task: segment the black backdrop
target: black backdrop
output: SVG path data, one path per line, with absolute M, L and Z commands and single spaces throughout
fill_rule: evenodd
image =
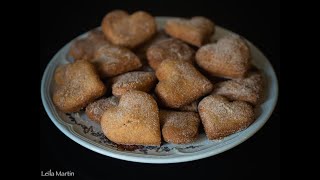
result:
M 146 174 L 150 178 L 186 178 L 190 176 L 198 178 L 231 179 L 280 179 L 280 108 L 278 104 L 272 116 L 262 129 L 247 141 L 234 148 L 216 156 L 196 161 L 176 164 L 154 165 L 128 162 L 107 157 L 89 150 L 77 144 L 60 132 L 50 120 L 40 101 L 40 171 L 57 170 L 75 172 L 76 179 L 105 179 L 125 176 L 129 178 L 141 178 Z M 156 16 L 177 16 L 188 17 L 199 15 L 211 18 L 216 24 L 231 30 L 245 37 L 263 51 L 274 67 L 280 82 L 280 1 L 274 1 L 206 1 L 141 1 L 91 1 L 42 1 L 40 5 L 40 79 L 48 62 L 63 45 L 79 35 L 99 25 L 102 18 L 109 11 L 115 9 L 122 9 L 132 12 L 139 10 L 145 10 Z

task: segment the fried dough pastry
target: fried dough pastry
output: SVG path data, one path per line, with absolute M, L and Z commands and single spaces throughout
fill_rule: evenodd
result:
M 165 25 L 165 31 L 171 36 L 181 40 L 195 46 L 199 47 L 208 42 L 210 38 L 213 34 L 215 30 L 215 26 L 213 22 L 205 17 L 198 16 L 196 17 L 192 17 L 189 21 L 189 19 L 180 18 L 176 18 L 168 20 Z
M 110 108 L 106 111 L 104 113 L 101 119 L 101 127 L 103 132 L 107 138 L 114 142 L 119 144 L 132 145 L 146 145 L 159 146 L 161 143 L 161 137 L 159 116 L 159 112 L 157 104 L 151 95 L 141 91 L 132 90 L 122 95 L 118 106 L 116 107 Z
M 209 95 L 200 101 L 198 109 L 204 129 L 208 139 L 212 140 L 216 139 L 220 139 L 237 132 L 246 128 L 254 121 L 254 111 L 251 105 L 245 102 L 241 101 L 237 101 L 229 102 L 225 97 L 218 95 Z
M 99 48 L 94 54 L 94 58 L 91 62 L 97 67 L 99 73 L 102 78 L 111 77 L 122 74 L 123 73 L 135 70 L 141 67 L 143 65 L 142 64 L 139 58 L 127 48 L 111 45 L 104 45 Z
M 65 84 L 66 80 L 66 75 L 65 73 L 67 72 L 66 69 L 68 66 L 68 64 L 65 64 L 58 66 L 55 71 L 54 76 L 55 85 L 57 86 L 61 86 L 61 85 Z
M 178 60 L 187 61 L 191 63 L 192 63 L 193 60 L 194 50 L 186 44 L 181 41 L 177 39 L 170 38 L 168 39 L 162 40 L 154 44 L 148 48 L 147 53 L 147 57 L 149 65 L 155 70 L 156 70 L 162 61 L 168 59 Z
M 199 100 L 195 100 L 197 101 L 194 101 L 191 103 L 183 106 L 179 108 L 177 109 L 181 111 L 194 112 L 198 112 L 198 106 Z
M 89 104 L 86 108 L 85 112 L 89 119 L 90 119 L 98 123 L 100 123 L 101 119 L 102 116 L 105 111 L 110 108 L 113 107 L 117 106 L 119 102 L 119 100 L 117 97 L 113 96 L 110 97 L 101 99 L 100 99 L 93 102 Z
M 96 50 L 100 47 L 106 44 L 110 44 L 105 38 L 103 33 L 101 32 L 103 31 L 97 30 L 96 29 L 91 31 L 90 31 L 87 37 L 86 38 L 76 39 L 72 44 L 69 51 L 69 56 L 73 57 L 74 60 L 91 60 L 93 57 Z
M 229 78 L 241 78 L 245 76 L 251 66 L 250 57 L 250 50 L 245 41 L 236 35 L 230 35 L 219 39 L 217 43 L 214 43 L 203 46 L 197 51 L 196 56 L 196 61 L 199 66 L 210 74 L 214 76 Z
M 53 94 L 53 102 L 61 111 L 66 112 L 74 112 L 78 111 L 83 108 L 88 104 L 98 98 L 102 96 L 106 91 L 106 87 L 100 79 L 93 65 L 86 61 L 77 61 L 73 63 L 68 64 L 64 67 L 64 71 L 63 76 L 65 80 L 61 85 L 57 87 Z
M 169 38 L 169 36 L 165 33 L 163 29 L 162 29 L 158 31 L 151 39 L 139 46 L 134 50 L 134 52 L 142 61 L 142 59 L 145 60 L 147 59 L 146 55 L 148 48 L 152 46 L 153 44 L 158 43 L 158 42 Z
M 132 90 L 137 90 L 145 92 L 149 92 L 156 84 L 157 80 L 155 74 L 156 73 L 150 72 L 136 71 L 134 72 L 130 72 L 120 75 L 116 77 L 112 80 L 113 84 L 112 85 L 112 94 L 116 96 L 120 96 L 126 93 L 127 91 Z
M 196 140 L 198 136 L 198 131 L 200 122 L 200 118 L 198 114 L 199 113 L 189 112 L 185 112 L 171 111 L 161 110 L 160 113 L 160 120 L 162 127 L 162 134 L 164 141 L 169 142 L 167 143 L 182 144 L 190 143 Z
M 106 15 L 103 19 L 101 24 L 102 30 L 109 41 L 110 40 L 113 44 L 129 48 L 134 48 L 150 39 L 157 31 L 155 19 L 151 15 L 146 12 L 142 11 L 138 11 L 130 15 L 126 12 L 121 10 L 114 10 Z
M 248 74 L 248 76 L 242 79 L 237 79 L 226 81 L 221 82 L 217 84 L 216 85 L 214 90 L 212 94 L 216 94 L 224 96 L 231 100 L 244 101 L 251 103 L 252 105 L 256 105 L 260 103 L 262 99 L 263 95 L 264 83 L 263 76 L 258 72 L 253 72 Z
M 193 65 L 187 62 L 183 61 L 170 60 L 166 60 L 161 63 L 156 72 L 156 75 L 159 81 L 156 87 L 155 91 L 159 99 L 165 107 L 175 108 L 179 108 L 190 103 L 212 91 L 213 86 L 211 82 L 199 72 L 197 70 Z

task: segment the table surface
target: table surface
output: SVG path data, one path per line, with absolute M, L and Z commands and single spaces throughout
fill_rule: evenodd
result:
M 40 171 L 74 171 L 76 179 L 103 179 L 126 176 L 127 178 L 142 177 L 141 175 L 152 175 L 148 177 L 166 178 L 185 178 L 193 175 L 198 178 L 211 176 L 216 179 L 229 179 L 233 178 L 242 179 L 280 179 L 280 108 L 278 99 L 278 104 L 273 114 L 263 128 L 252 137 L 243 143 L 232 149 L 218 155 L 200 160 L 184 163 L 155 165 L 129 162 L 104 156 L 85 148 L 71 140 L 56 128 L 47 115 L 40 102 Z M 99 25 L 101 20 L 106 13 L 114 9 L 124 9 L 130 12 L 138 10 L 145 10 L 156 16 L 174 16 L 189 17 L 199 15 L 205 16 L 213 20 L 218 25 L 242 35 L 258 47 L 270 61 L 276 72 L 280 83 L 280 6 L 278 2 L 267 1 L 263 2 L 249 1 L 234 2 L 227 0 L 222 2 L 198 1 L 194 4 L 187 0 L 180 3 L 168 1 L 163 1 L 156 3 L 149 1 L 106 1 L 76 1 L 60 2 L 54 1 L 48 2 L 44 0 L 40 6 L 40 76 L 40 80 L 46 66 L 55 53 L 65 44 L 77 36 Z

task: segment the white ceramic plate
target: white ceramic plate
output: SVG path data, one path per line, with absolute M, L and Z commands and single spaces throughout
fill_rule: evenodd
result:
M 259 115 L 255 122 L 246 129 L 218 141 L 209 141 L 203 132 L 195 143 L 184 145 L 164 144 L 160 147 L 152 147 L 136 146 L 134 150 L 125 150 L 105 138 L 99 126 L 95 123 L 87 119 L 86 115 L 82 112 L 78 113 L 65 114 L 60 111 L 54 106 L 52 101 L 53 77 L 54 71 L 58 65 L 68 63 L 66 58 L 71 43 L 66 44 L 52 59 L 47 66 L 42 79 L 41 90 L 41 96 L 45 109 L 53 123 L 67 136 L 79 144 L 91 150 L 107 156 L 129 161 L 148 163 L 175 163 L 195 160 L 212 156 L 230 149 L 243 142 L 259 130 L 266 122 L 272 113 L 277 101 L 278 89 L 277 79 L 274 71 L 271 65 L 267 59 L 252 43 L 248 42 L 252 53 L 253 64 L 257 67 L 262 70 L 267 80 L 266 93 L 266 98 L 263 104 L 258 107 Z M 217 39 L 232 32 L 217 26 L 213 39 Z M 159 28 L 163 27 L 164 22 L 171 17 L 156 17 Z M 79 37 L 84 37 L 88 34 L 84 34 Z

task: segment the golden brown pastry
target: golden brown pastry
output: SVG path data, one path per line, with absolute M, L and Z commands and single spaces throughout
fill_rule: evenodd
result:
M 248 76 L 242 79 L 237 79 L 226 81 L 221 82 L 217 84 L 216 85 L 214 90 L 212 94 L 216 94 L 224 96 L 231 100 L 245 101 L 250 103 L 254 105 L 256 105 L 261 102 L 263 96 L 264 82 L 262 75 L 258 72 L 253 72 L 248 74 Z
M 138 11 L 130 15 L 126 12 L 121 10 L 115 10 L 108 13 L 103 19 L 101 26 L 102 26 L 102 30 L 109 41 L 110 40 L 113 44 L 129 48 L 134 48 L 150 39 L 156 32 L 156 24 L 155 20 L 151 15 L 146 12 L 142 11 Z
M 185 112 L 171 111 L 161 110 L 160 113 L 160 119 L 162 126 L 162 134 L 164 141 L 169 142 L 167 143 L 182 144 L 190 143 L 196 140 L 198 136 L 198 130 L 200 122 L 200 119 L 198 113 L 190 112 Z
M 129 49 L 117 46 L 111 45 L 107 45 L 100 47 L 95 53 L 94 58 L 91 62 L 97 67 L 99 73 L 102 78 L 109 77 L 113 77 L 117 75 L 123 74 L 123 73 L 135 70 L 141 67 L 142 65 L 140 59 L 133 53 L 129 50 Z
M 112 83 L 113 81 L 112 88 L 112 94 L 116 96 L 120 96 L 126 93 L 127 91 L 132 90 L 137 90 L 145 92 L 148 92 L 156 85 L 157 81 L 156 77 L 154 72 L 153 72 L 134 71 L 136 72 L 129 72 L 118 76 L 114 78 L 113 77 Z
M 154 44 L 158 42 L 169 38 L 169 36 L 165 33 L 163 29 L 159 30 L 158 31 L 154 36 L 149 40 L 143 44 L 134 49 L 134 53 L 142 60 L 146 60 L 147 59 L 146 54 L 148 48 Z
M 187 61 L 191 63 L 193 62 L 193 60 L 194 50 L 186 44 L 181 41 L 177 39 L 170 38 L 168 39 L 162 40 L 154 44 L 148 48 L 147 53 L 147 57 L 149 65 L 155 70 L 156 70 L 162 61 L 167 59 L 178 60 Z
M 118 106 L 109 109 L 105 111 L 101 119 L 101 127 L 103 132 L 107 138 L 114 142 L 119 144 L 132 145 L 148 145 L 159 146 L 161 143 L 161 137 L 159 116 L 159 112 L 157 104 L 151 95 L 144 92 L 132 90 L 121 96 L 121 98 Z
M 181 111 L 194 112 L 198 112 L 198 106 L 199 100 L 196 100 L 191 103 L 183 106 L 179 108 L 177 109 Z
M 159 81 L 156 87 L 155 91 L 159 99 L 165 107 L 175 108 L 179 108 L 190 103 L 212 91 L 213 86 L 210 81 L 199 72 L 196 69 L 193 65 L 187 62 L 183 61 L 170 60 L 166 60 L 161 63 L 156 72 L 156 75 Z
M 171 36 L 186 42 L 192 45 L 199 47 L 208 42 L 210 38 L 213 34 L 215 30 L 215 26 L 213 22 L 205 17 L 198 16 L 196 17 L 192 17 L 190 20 L 182 18 L 176 18 L 168 20 L 165 25 L 165 31 Z
M 68 66 L 68 64 L 64 64 L 59 66 L 58 66 L 55 71 L 54 76 L 55 85 L 58 86 L 59 86 L 63 85 L 66 81 L 66 77 L 64 76 L 66 76 L 65 72 L 66 74 L 66 69 Z
M 89 32 L 87 37 L 79 39 L 76 39 L 71 45 L 69 52 L 69 56 L 73 57 L 74 60 L 91 60 L 93 57 L 96 50 L 100 47 L 106 44 L 110 44 L 105 38 L 103 33 L 101 32 L 103 31 L 97 30 L 96 29 Z
M 53 94 L 53 102 L 61 111 L 66 112 L 74 112 L 78 111 L 82 108 L 96 99 L 105 94 L 106 88 L 102 81 L 100 79 L 93 65 L 86 61 L 76 61 L 76 62 L 66 65 L 64 74 L 65 82 L 61 85 L 57 87 Z
M 196 56 L 196 61 L 199 66 L 203 69 L 209 73 L 214 76 L 229 78 L 241 78 L 245 76 L 251 66 L 250 57 L 250 50 L 245 41 L 236 35 L 230 35 L 219 39 L 217 43 L 214 43 L 203 46 L 197 51 Z
M 85 112 L 89 119 L 94 121 L 100 124 L 101 118 L 104 112 L 108 109 L 112 107 L 114 107 L 118 105 L 119 101 L 118 97 L 112 96 L 111 97 L 100 99 L 93 102 L 89 104 L 86 108 Z
M 200 101 L 198 109 L 199 110 L 199 114 L 207 136 L 209 140 L 220 139 L 237 132 L 246 128 L 254 121 L 254 113 L 253 109 L 251 105 L 245 102 L 241 101 L 237 101 L 229 102 L 225 97 L 218 95 L 209 95 Z

